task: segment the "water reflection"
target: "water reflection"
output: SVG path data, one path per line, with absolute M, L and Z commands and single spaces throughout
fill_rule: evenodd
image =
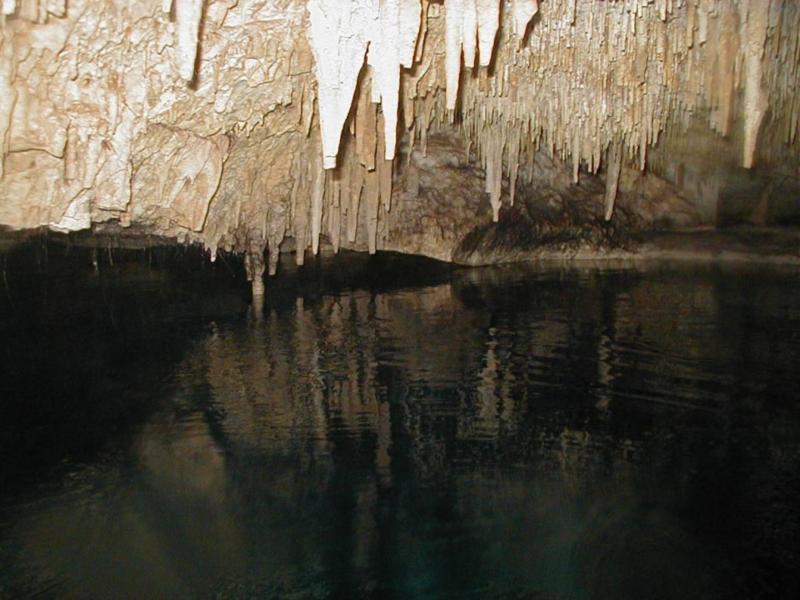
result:
M 800 354 L 800 300 L 797 276 L 677 270 L 521 272 L 495 269 L 455 273 L 452 281 L 420 289 L 339 291 L 267 306 L 243 318 L 213 321 L 174 368 L 170 392 L 125 449 L 74 469 L 61 491 L 5 511 L 4 523 L 12 523 L 3 552 L 14 568 L 6 586 L 75 597 L 397 597 L 672 598 L 795 595 L 798 559 L 791 540 L 797 533 L 800 450 L 795 362 Z

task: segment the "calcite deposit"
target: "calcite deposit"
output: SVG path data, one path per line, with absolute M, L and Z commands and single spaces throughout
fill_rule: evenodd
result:
M 251 278 L 275 268 L 278 249 L 286 237 L 293 238 L 298 263 L 324 239 L 336 248 L 395 249 L 452 260 L 463 231 L 510 214 L 519 194 L 542 187 L 541 157 L 565 164 L 571 180 L 554 187 L 560 193 L 586 179 L 601 191 L 577 195 L 606 221 L 613 220 L 624 173 L 634 170 L 671 184 L 679 206 L 694 203 L 702 218 L 741 169 L 752 169 L 770 191 L 777 177 L 800 177 L 798 142 L 800 120 L 800 3 L 790 0 L 156 0 L 2 0 L 0 19 L 0 224 L 13 229 L 47 228 L 68 232 L 108 226 L 202 243 L 214 257 L 219 248 L 253 253 Z M 693 143 L 695 130 L 704 130 L 704 143 Z

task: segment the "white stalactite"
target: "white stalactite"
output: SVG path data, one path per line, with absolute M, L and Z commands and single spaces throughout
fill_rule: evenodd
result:
M 328 170 L 336 166 L 342 129 L 350 109 L 366 52 L 369 46 L 368 63 L 373 70 L 371 100 L 382 103 L 385 120 L 385 159 L 393 159 L 396 151 L 396 138 L 401 66 L 412 67 L 421 17 L 420 0 L 310 0 L 308 7 L 310 18 L 309 36 L 316 61 L 316 70 L 319 88 L 320 122 L 323 146 L 323 167 Z
M 175 10 L 177 45 L 177 60 L 180 76 L 187 82 L 193 81 L 195 74 L 195 68 L 198 46 L 198 38 L 203 11 L 204 0 L 175 0 Z
M 400 77 L 400 66 L 410 67 L 413 63 L 414 51 L 419 28 L 421 11 L 419 0 L 377 0 L 378 26 L 372 33 L 368 58 L 368 63 L 373 69 L 373 80 L 372 101 L 382 103 L 384 117 L 385 159 L 390 160 L 394 158 L 396 150 L 397 124 L 399 101 Z
M 454 110 L 457 102 L 461 63 L 464 15 L 464 6 L 465 0 L 448 0 L 445 6 L 446 66 L 446 106 L 448 110 Z
M 318 95 L 320 126 L 322 134 L 323 166 L 327 170 L 336 166 L 342 128 L 349 112 L 369 41 L 369 34 L 376 26 L 376 11 L 372 0 L 309 0 L 308 7 L 310 21 L 309 36 L 316 63 L 316 73 L 319 89 Z
M 525 34 L 528 24 L 538 11 L 538 0 L 513 0 L 512 9 L 512 21 L 515 35 L 522 39 Z
M 486 68 L 490 64 L 496 36 L 499 26 L 499 3 L 495 0 L 447 0 L 445 6 L 446 34 L 446 106 L 448 110 L 454 110 L 457 102 L 463 49 L 464 63 L 469 67 L 474 66 L 476 43 L 480 58 L 480 65 Z
M 465 0 L 463 10 L 462 37 L 464 65 L 469 68 L 474 68 L 477 54 L 477 39 L 478 17 L 476 0 Z
M 495 41 L 499 27 L 500 7 L 500 3 L 496 0 L 476 0 L 477 4 L 478 20 L 478 41 L 480 57 L 480 65 L 487 68 L 491 62 Z

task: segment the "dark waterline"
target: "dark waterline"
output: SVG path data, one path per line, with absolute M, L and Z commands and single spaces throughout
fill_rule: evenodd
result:
M 800 596 L 800 278 L 798 271 L 661 265 L 642 270 L 599 268 L 503 268 L 464 270 L 406 257 L 346 255 L 319 259 L 299 270 L 283 263 L 262 312 L 251 310 L 240 263 L 230 256 L 208 265 L 198 251 L 176 248 L 99 254 L 100 270 L 92 270 L 88 250 L 35 240 L 1 257 L 0 315 L 0 597 L 108 598 L 794 598 Z

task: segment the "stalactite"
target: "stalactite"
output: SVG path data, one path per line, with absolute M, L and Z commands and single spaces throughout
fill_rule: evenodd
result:
M 513 206 L 515 201 L 517 182 L 519 170 L 519 159 L 521 143 L 519 131 L 515 131 L 511 136 L 507 148 L 507 162 L 509 165 L 508 173 L 509 183 L 509 203 Z
M 380 205 L 380 181 L 378 172 L 376 171 L 370 171 L 365 174 L 365 183 L 363 192 L 365 203 L 365 215 L 367 231 L 369 254 L 375 254 L 377 247 L 377 238 L 378 216 Z
M 445 10 L 446 22 L 446 78 L 447 109 L 453 111 L 456 107 L 461 65 L 462 42 L 464 35 L 463 29 L 464 15 L 464 0 L 448 0 Z
M 347 240 L 350 242 L 355 242 L 358 228 L 358 221 L 359 209 L 364 181 L 363 169 L 356 168 L 351 171 L 350 188 L 347 194 L 349 201 L 347 208 L 347 217 L 346 228 Z
M 175 0 L 175 10 L 177 45 L 177 59 L 180 76 L 187 82 L 193 81 L 195 74 L 195 67 L 198 45 L 198 38 L 205 0 Z
M 366 0 L 309 0 L 308 7 L 310 21 L 309 34 L 316 65 L 316 74 L 319 87 L 319 110 L 323 152 L 323 165 L 325 169 L 335 168 L 342 128 L 348 115 L 369 40 L 367 30 L 374 25 L 373 5 Z
M 719 90 L 716 117 L 712 116 L 712 125 L 724 136 L 728 135 L 732 126 L 733 118 L 733 105 L 735 89 L 735 63 L 737 55 L 736 49 L 738 45 L 737 20 L 736 10 L 732 3 L 728 0 L 727 5 L 719 13 L 719 53 L 716 58 L 718 65 L 715 75 L 716 81 L 712 82 L 712 90 Z
M 267 226 L 267 245 L 269 254 L 268 259 L 268 274 L 272 276 L 276 275 L 277 271 L 280 254 L 280 246 L 284 238 L 286 225 L 284 219 L 272 218 Z
M 445 7 L 446 29 L 446 91 L 447 97 L 446 104 L 448 110 L 455 110 L 457 102 L 463 49 L 464 63 L 469 67 L 474 66 L 476 46 L 480 57 L 480 65 L 487 68 L 491 62 L 493 48 L 499 25 L 499 3 L 495 0 L 447 0 Z M 526 9 L 520 1 L 520 10 L 515 14 L 522 22 Z M 528 5 L 529 19 L 535 14 Z
M 503 143 L 501 137 L 489 134 L 484 156 L 486 176 L 486 190 L 489 195 L 492 209 L 493 221 L 497 222 L 499 218 L 499 213 L 501 206 L 502 187 Z
M 312 251 L 315 256 L 318 252 L 319 246 L 319 238 L 321 230 L 322 220 L 323 200 L 325 192 L 325 184 L 326 176 L 320 165 L 318 160 L 314 160 L 311 167 L 313 175 L 311 206 Z
M 606 175 L 604 203 L 604 217 L 605 221 L 610 221 L 612 217 L 618 191 L 623 155 L 622 143 L 619 141 L 614 141 L 609 146 L 607 153 Z
M 267 242 L 259 231 L 254 230 L 248 233 L 246 244 L 246 250 L 244 260 L 247 279 L 251 282 L 252 294 L 254 298 L 260 297 L 264 297 L 265 289 L 263 275 L 265 271 L 265 258 L 264 254 Z
M 749 168 L 753 166 L 759 130 L 768 106 L 768 100 L 767 93 L 762 84 L 764 47 L 768 25 L 769 9 L 770 4 L 769 0 L 749 0 L 743 5 L 747 10 L 746 20 L 745 49 L 744 128 L 743 159 L 743 166 Z
M 513 0 L 512 7 L 512 18 L 514 34 L 520 38 L 524 37 L 529 22 L 538 11 L 538 0 Z
M 373 102 L 381 102 L 385 119 L 384 132 L 386 143 L 384 156 L 389 161 L 395 156 L 400 83 L 400 67 L 412 67 L 417 37 L 420 25 L 420 7 L 419 0 L 378 0 L 378 14 L 377 35 L 371 36 L 368 63 L 373 68 L 372 93 Z
M 377 143 L 376 131 L 377 121 L 377 108 L 376 104 L 372 103 L 367 94 L 366 89 L 362 89 L 356 109 L 356 152 L 361 164 L 368 170 L 373 170 L 375 167 L 375 162 Z
M 383 160 L 378 162 L 378 172 L 380 191 L 380 195 L 383 208 L 388 213 L 391 209 L 392 180 L 393 172 L 393 161 Z
M 478 44 L 480 56 L 480 65 L 483 67 L 488 67 L 492 61 L 493 49 L 499 27 L 500 5 L 496 0 L 476 0 L 477 4 L 478 22 Z
M 296 264 L 300 266 L 304 265 L 305 251 L 307 244 L 307 233 L 309 217 L 309 200 L 311 196 L 309 185 L 310 179 L 307 166 L 300 156 L 294 162 L 295 173 L 297 173 L 291 193 L 291 198 L 293 222 L 293 236 L 295 240 L 295 256 Z
M 461 25 L 461 34 L 463 50 L 464 65 L 468 68 L 474 68 L 477 54 L 477 41 L 478 19 L 477 5 L 474 0 L 464 0 L 462 9 L 463 13 L 463 17 Z
M 400 82 L 400 66 L 412 66 L 420 22 L 420 0 L 310 0 L 308 7 L 310 18 L 309 34 L 316 61 L 316 72 L 319 85 L 320 118 L 323 140 L 324 168 L 329 169 L 336 167 L 341 131 L 350 109 L 368 46 L 369 50 L 368 63 L 372 68 L 372 102 L 382 102 L 385 116 L 386 159 L 394 159 Z
M 329 196 L 327 204 L 328 209 L 327 212 L 328 234 L 335 253 L 338 253 L 340 246 L 341 218 L 341 197 L 343 185 L 341 180 L 346 177 L 351 163 L 349 163 L 335 173 L 330 185 L 326 186 L 326 192 Z

